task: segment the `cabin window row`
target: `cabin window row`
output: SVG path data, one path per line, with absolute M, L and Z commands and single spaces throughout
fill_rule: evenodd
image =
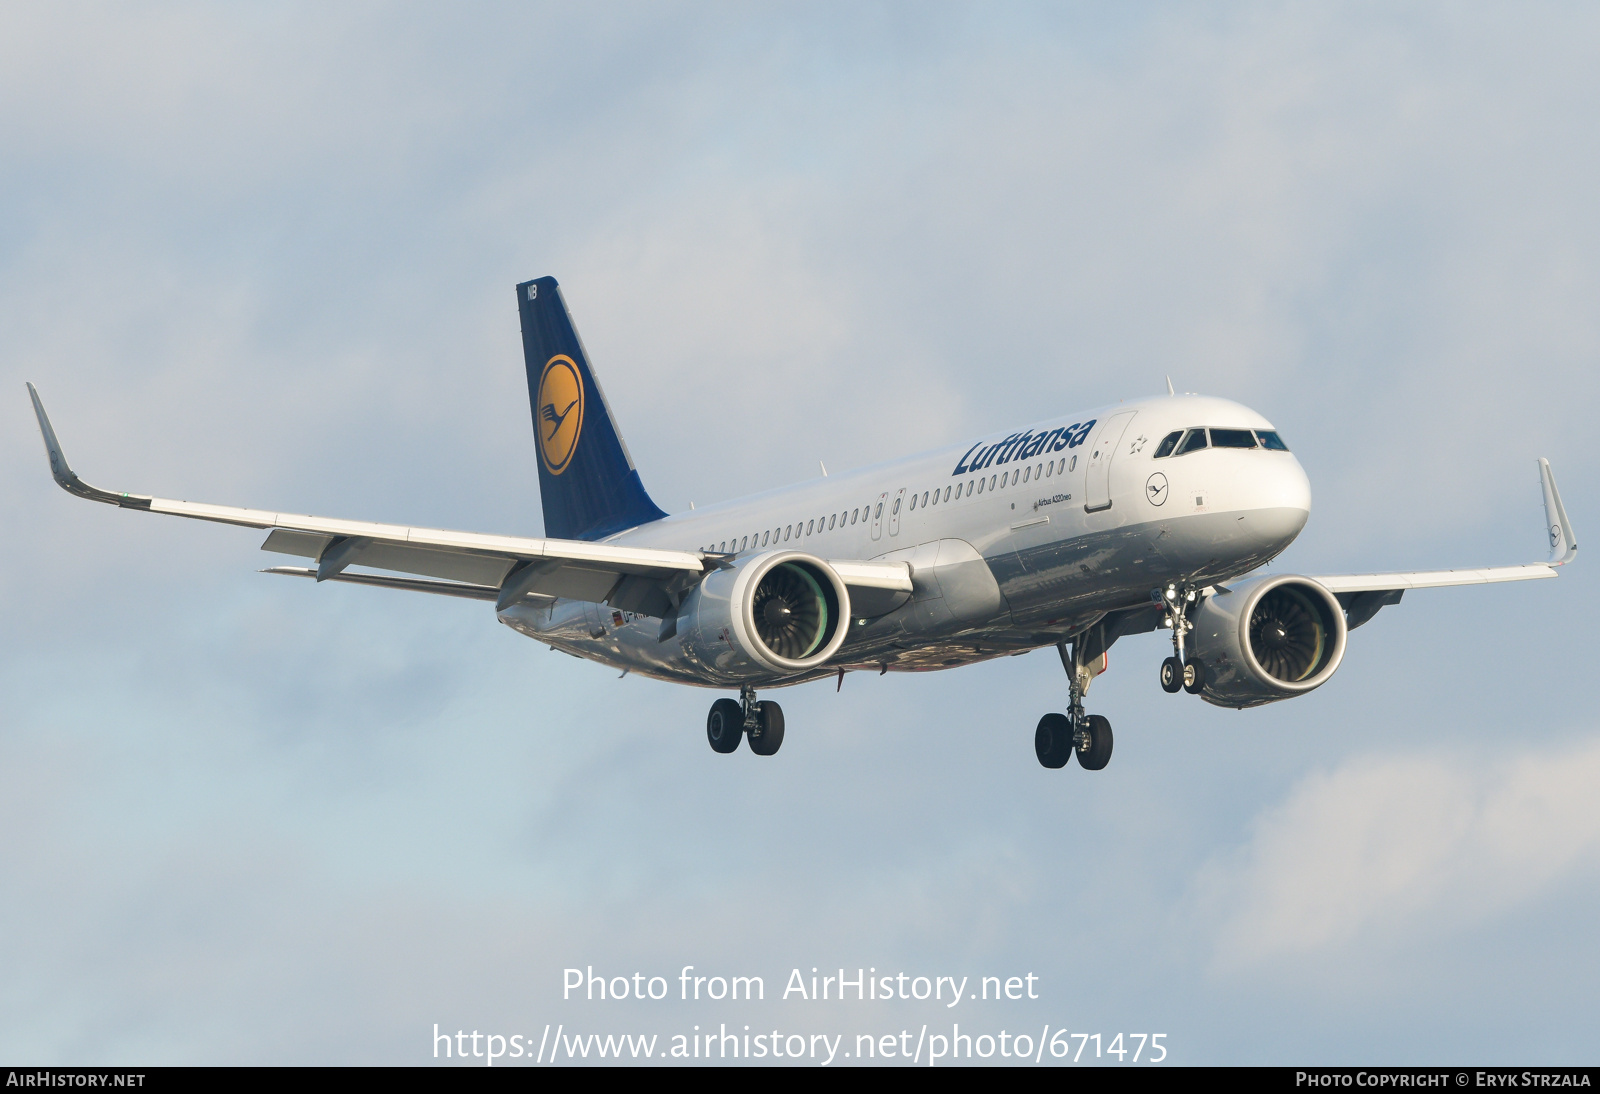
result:
M 737 536 L 703 548 L 707 552 L 723 553 L 736 552 L 779 544 L 814 534 L 846 527 L 872 518 L 874 506 L 870 502 L 867 506 L 762 531 L 741 538 Z M 876 505 L 878 518 L 882 515 L 883 502 L 879 501 Z
M 909 500 L 909 509 L 914 510 L 920 506 L 925 507 L 969 496 L 989 490 L 995 490 L 1026 483 L 1034 479 L 1043 479 L 1075 470 L 1077 456 L 1057 460 L 968 480 L 940 490 L 924 491 L 920 494 L 913 494 Z
M 1074 470 L 1078 458 L 1074 456 L 968 480 L 956 484 L 912 494 L 908 500 L 908 511 L 932 506 L 989 490 L 1003 489 L 1008 485 L 1020 485 L 1036 478 L 1043 479 Z M 882 519 L 884 503 L 880 502 L 847 511 L 723 541 L 703 548 L 708 552 L 727 553 L 771 546 L 818 533 L 851 526 L 868 519 Z M 898 514 L 900 501 L 897 497 L 890 515 Z

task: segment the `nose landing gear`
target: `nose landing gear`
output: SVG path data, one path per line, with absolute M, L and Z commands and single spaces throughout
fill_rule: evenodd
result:
M 777 754 L 784 738 L 784 718 L 780 705 L 772 701 L 757 701 L 754 688 L 746 685 L 741 688 L 740 700 L 722 698 L 713 703 L 707 719 L 707 738 L 714 751 L 725 754 L 735 752 L 744 736 L 748 735 L 752 752 L 763 757 Z
M 1169 693 L 1176 693 L 1181 689 L 1191 694 L 1198 694 L 1203 691 L 1205 682 L 1205 665 L 1197 658 L 1185 658 L 1184 651 L 1185 637 L 1193 628 L 1193 623 L 1187 619 L 1187 611 L 1198 603 L 1199 591 L 1193 584 L 1170 583 L 1163 588 L 1152 590 L 1151 598 L 1166 609 L 1162 625 L 1171 628 L 1174 654 L 1163 660 L 1160 670 L 1160 679 L 1163 690 Z

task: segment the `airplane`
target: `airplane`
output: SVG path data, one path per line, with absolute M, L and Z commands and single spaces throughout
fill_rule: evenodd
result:
M 492 601 L 498 621 L 557 650 L 659 680 L 739 692 L 712 703 L 705 732 L 713 751 L 776 755 L 786 733 L 782 707 L 757 691 L 869 671 L 933 671 L 1054 646 L 1067 673 L 1068 711 L 1043 715 L 1035 730 L 1035 756 L 1045 768 L 1104 769 L 1114 748 L 1110 721 L 1085 711 L 1084 699 L 1119 637 L 1166 629 L 1173 648 L 1158 670 L 1161 686 L 1223 707 L 1246 708 L 1304 695 L 1328 681 L 1341 664 L 1348 634 L 1413 589 L 1555 577 L 1578 549 L 1548 460 L 1539 460 L 1550 552 L 1544 563 L 1465 570 L 1306 576 L 1256 573 L 1292 543 L 1307 522 L 1311 501 L 1308 476 L 1270 421 L 1235 401 L 1173 392 L 1072 414 L 887 463 L 669 516 L 654 504 L 643 485 L 553 276 L 516 285 L 546 538 L 449 531 L 235 508 L 102 490 L 85 483 L 70 469 L 35 388 L 27 384 L 56 483 L 79 497 L 127 508 L 268 530 L 261 550 L 311 560 L 312 566 L 270 566 L 266 573 Z

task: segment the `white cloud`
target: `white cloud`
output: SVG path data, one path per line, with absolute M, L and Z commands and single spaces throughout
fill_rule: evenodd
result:
M 1215 965 L 1222 973 L 1283 958 L 1337 959 L 1353 949 L 1412 937 L 1418 932 L 1447 936 L 1536 902 L 1566 880 L 1589 875 L 1600 863 L 1600 739 L 1529 750 L 1524 736 L 1512 730 L 1499 754 L 1382 756 L 1361 755 L 1301 781 L 1282 804 L 1258 816 L 1249 843 L 1205 869 L 1198 888 L 1201 904 L 1218 917 Z

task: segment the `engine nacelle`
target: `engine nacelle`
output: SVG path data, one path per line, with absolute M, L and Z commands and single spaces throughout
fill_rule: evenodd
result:
M 706 576 L 680 606 L 677 627 L 684 653 L 703 668 L 731 683 L 794 675 L 818 668 L 837 652 L 847 636 L 851 610 L 847 588 L 836 572 L 821 559 L 801 552 L 775 551 L 750 557 Z
M 1205 682 L 1201 697 L 1216 705 L 1234 708 L 1250 707 L 1305 694 L 1329 680 L 1340 664 L 1346 647 L 1347 626 L 1343 610 L 1333 594 L 1313 580 L 1291 574 L 1250 578 L 1214 592 L 1188 615 L 1194 627 L 1189 637 L 1191 652 L 1205 664 Z

